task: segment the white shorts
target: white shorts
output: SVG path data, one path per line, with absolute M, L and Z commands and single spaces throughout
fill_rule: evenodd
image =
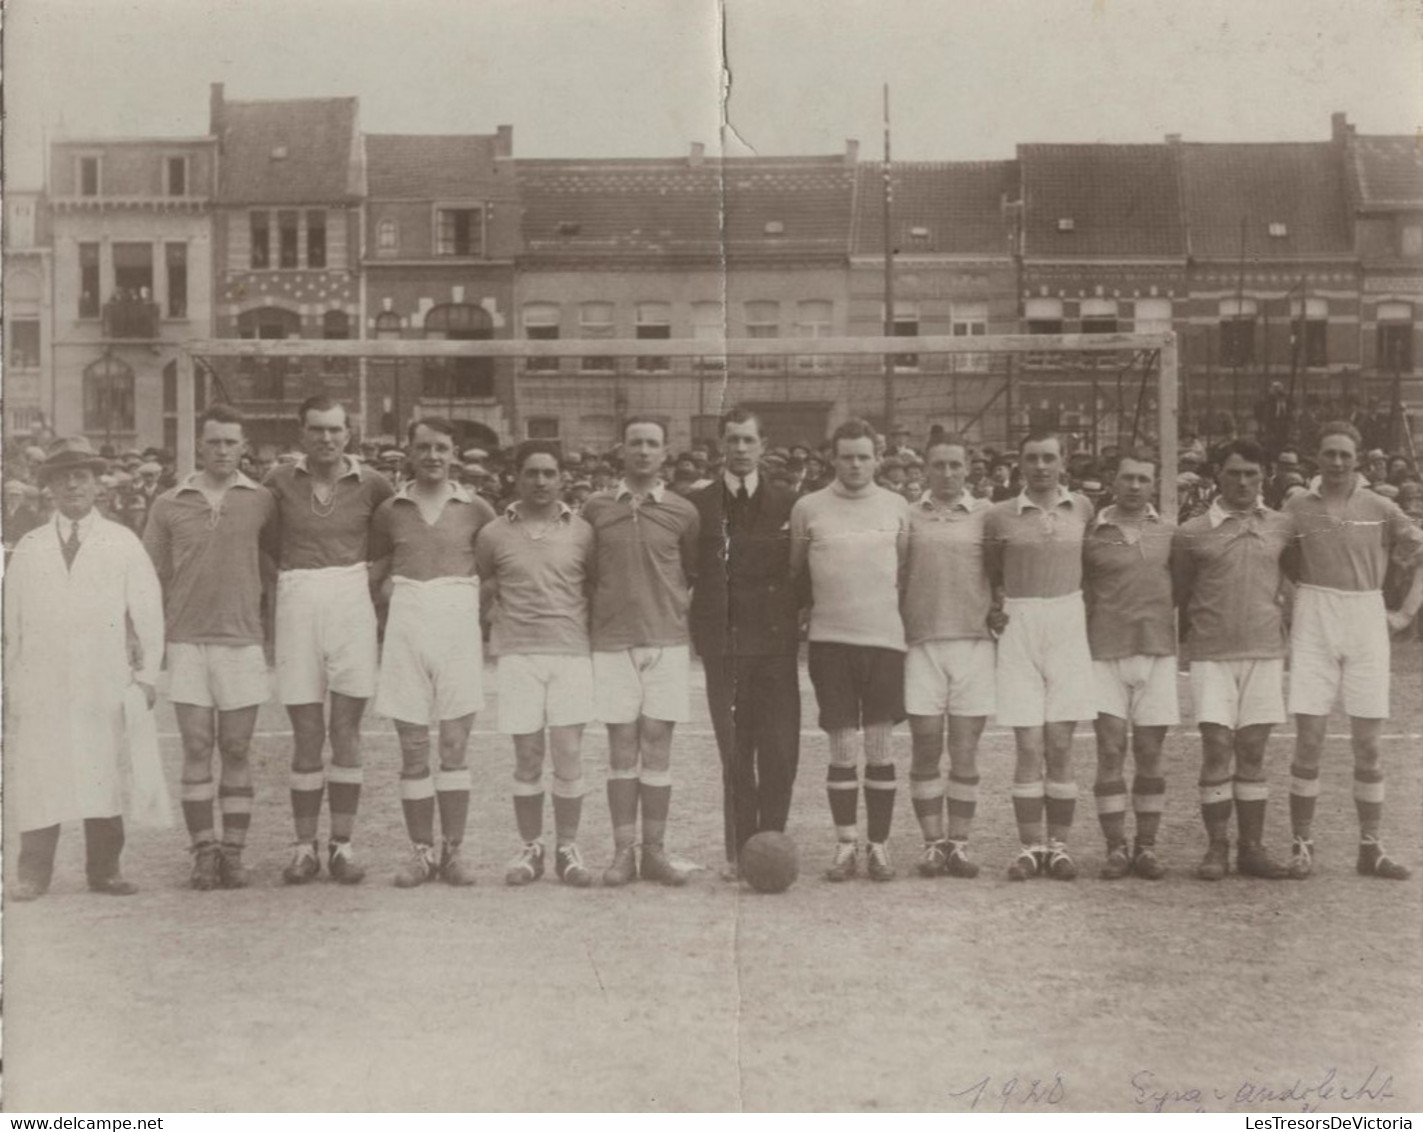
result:
M 1291 634 L 1289 712 L 1298 714 L 1328 715 L 1342 691 L 1345 712 L 1355 718 L 1381 719 L 1388 718 L 1391 651 L 1384 602 L 1380 591 L 1350 592 L 1300 584 L 1295 599 Z
M 366 700 L 374 693 L 377 655 L 377 625 L 369 590 L 369 569 L 364 562 L 352 566 L 283 571 L 278 576 L 275 649 L 277 684 L 281 702 L 286 705 L 324 703 L 329 692 Z
M 1085 608 L 1079 591 L 1053 599 L 1010 598 L 1004 603 L 1009 622 L 998 643 L 996 673 L 997 721 L 1005 727 L 1034 727 L 1048 722 L 1093 721 L 1097 714 L 1096 691 L 1086 628 Z
M 598 719 L 609 724 L 635 723 L 641 717 L 668 722 L 686 722 L 690 717 L 689 672 L 689 648 L 686 644 L 665 646 L 639 647 L 617 651 L 595 651 L 592 655 Z
M 402 722 L 428 725 L 477 713 L 483 706 L 483 651 L 480 620 L 480 597 L 477 577 L 453 577 L 421 581 L 395 576 L 381 658 L 379 685 L 375 707 L 380 714 Z
M 171 642 L 167 645 L 168 697 L 174 703 L 230 711 L 252 707 L 265 702 L 271 695 L 270 681 L 263 646 L 255 644 L 232 645 Z
M 1190 678 L 1196 722 L 1215 724 L 1236 730 L 1250 725 L 1283 723 L 1286 719 L 1282 686 L 1284 665 L 1283 657 L 1257 659 L 1191 661 Z
M 905 662 L 905 710 L 912 715 L 939 717 L 946 713 L 953 716 L 980 717 L 992 715 L 995 709 L 995 643 L 990 639 L 947 639 L 921 642 L 909 647 Z
M 541 732 L 545 727 L 580 726 L 594 719 L 593 664 L 589 655 L 511 654 L 499 657 L 497 667 L 498 691 L 498 729 L 502 734 L 523 735 Z
M 1170 726 L 1180 723 L 1177 684 L 1177 660 L 1175 656 L 1156 656 L 1136 655 L 1112 660 L 1094 660 L 1093 667 L 1097 690 L 1097 713 L 1118 717 L 1136 726 Z

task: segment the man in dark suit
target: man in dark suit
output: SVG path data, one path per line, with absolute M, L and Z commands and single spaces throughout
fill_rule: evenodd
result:
M 761 476 L 758 466 L 766 445 L 761 422 L 753 412 L 735 408 L 723 417 L 721 431 L 725 460 L 723 475 L 690 497 L 700 515 L 697 580 L 691 603 L 691 634 L 705 668 L 708 702 L 723 766 L 726 880 L 739 879 L 739 854 L 746 841 L 758 831 L 784 831 L 798 762 L 800 713 L 797 661 L 800 600 L 791 576 L 789 517 L 796 495 Z

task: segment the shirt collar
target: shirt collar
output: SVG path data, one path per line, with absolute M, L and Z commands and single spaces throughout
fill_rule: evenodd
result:
M 100 518 L 98 507 L 93 507 L 85 516 L 78 521 L 78 532 L 81 542 L 89 537 Z M 62 542 L 69 538 L 70 524 L 74 522 L 60 512 L 56 511 L 54 520 L 58 534 Z
M 1094 528 L 1106 525 L 1117 525 L 1117 507 L 1115 503 L 1107 506 L 1098 513 L 1093 522 Z M 1155 507 L 1148 500 L 1145 510 L 1145 517 L 1148 522 L 1160 522 L 1160 517 Z
M 1230 511 L 1223 507 L 1219 498 L 1213 501 L 1207 514 L 1211 529 L 1215 529 L 1229 518 L 1236 517 L 1239 513 Z M 1251 509 L 1251 514 L 1260 515 L 1266 513 L 1267 509 L 1262 501 L 1257 497 L 1254 505 Z
M 505 518 L 511 522 L 525 521 L 518 508 L 518 501 L 509 504 L 504 511 Z M 561 521 L 570 521 L 573 516 L 572 508 L 565 502 L 560 500 L 557 504 L 558 510 L 557 519 Z
M 1322 485 L 1323 479 L 1322 475 L 1316 475 L 1309 482 L 1307 489 L 1308 494 L 1318 498 L 1322 498 Z M 1354 490 L 1369 489 L 1371 485 L 1367 477 L 1361 474 L 1356 474 Z
M 198 482 L 202 474 L 199 470 L 188 474 L 177 487 L 177 493 L 188 491 L 201 491 Z M 239 470 L 229 486 L 256 490 L 260 486 L 244 473 Z
M 935 500 L 931 491 L 927 490 L 922 493 L 918 501 L 918 506 L 927 511 L 932 511 L 941 508 L 945 510 L 960 510 L 971 512 L 987 504 L 985 500 L 975 497 L 965 488 L 956 499 L 945 505 L 941 505 Z
M 723 481 L 728 491 L 734 495 L 738 492 L 744 483 L 748 495 L 755 496 L 759 486 L 759 470 L 754 468 L 743 479 L 727 471 L 723 473 Z
M 359 477 L 359 463 L 348 453 L 343 453 L 342 458 L 345 465 L 344 469 L 337 478 L 340 479 L 349 476 Z M 310 475 L 307 465 L 307 455 L 303 453 L 297 457 L 293 464 L 294 468 L 303 473 Z
M 451 480 L 445 480 L 448 491 L 447 501 L 455 501 L 463 503 L 470 503 L 474 499 L 467 485 Z M 418 504 L 417 500 L 409 492 L 416 482 L 412 479 L 402 484 L 395 492 L 392 498 Z
M 620 501 L 627 499 L 635 498 L 635 494 L 624 479 L 619 479 L 613 490 L 615 500 Z M 667 489 L 665 483 L 659 480 L 655 482 L 646 494 L 655 503 L 660 504 Z
M 1065 486 L 1060 483 L 1057 487 L 1057 494 L 1052 506 L 1053 511 L 1065 504 L 1070 506 L 1073 501 L 1072 492 Z M 1038 509 L 1038 505 L 1031 500 L 1025 487 L 1016 498 L 1017 512 L 1020 516 L 1026 508 Z

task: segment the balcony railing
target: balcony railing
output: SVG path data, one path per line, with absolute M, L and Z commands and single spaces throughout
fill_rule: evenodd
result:
M 153 339 L 158 338 L 159 308 L 156 303 L 140 300 L 115 298 L 106 303 L 103 309 L 104 334 L 107 339 Z

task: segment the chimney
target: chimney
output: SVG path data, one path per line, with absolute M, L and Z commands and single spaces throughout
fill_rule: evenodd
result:
M 689 166 L 693 168 L 698 168 L 702 166 L 704 162 L 705 152 L 705 147 L 703 143 L 699 142 L 692 142 L 690 147 Z
M 210 86 L 210 118 L 209 133 L 220 139 L 225 125 L 225 88 L 223 82 L 212 82 Z
M 1348 122 L 1347 112 L 1338 111 L 1331 114 L 1331 139 L 1336 142 L 1341 142 L 1352 135 L 1354 127 Z
M 844 163 L 848 166 L 855 166 L 858 161 L 860 140 L 853 138 L 848 138 L 845 144 Z
M 504 124 L 497 127 L 495 145 L 495 159 L 503 158 L 508 159 L 513 157 L 513 125 Z
M 1165 144 L 1169 146 L 1179 146 L 1182 141 L 1182 135 L 1179 133 L 1167 133 L 1165 136 Z

